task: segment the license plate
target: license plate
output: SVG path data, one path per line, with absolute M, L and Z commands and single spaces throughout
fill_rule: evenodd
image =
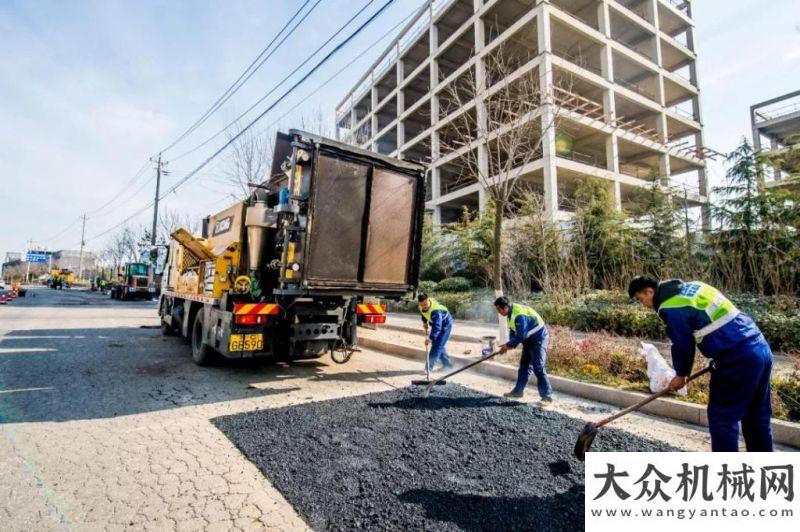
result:
M 229 352 L 244 351 L 260 351 L 264 349 L 263 334 L 233 334 L 230 336 L 229 347 Z

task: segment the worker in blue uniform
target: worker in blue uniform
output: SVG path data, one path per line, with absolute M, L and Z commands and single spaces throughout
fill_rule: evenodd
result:
M 421 292 L 418 296 L 418 304 L 426 334 L 426 347 L 430 346 L 427 363 L 431 371 L 453 368 L 453 364 L 446 351 L 446 344 L 449 339 L 452 329 L 453 319 L 447 308 L 433 298 L 429 298 L 427 294 Z
M 522 351 L 516 384 L 513 390 L 503 395 L 513 398 L 522 398 L 531 374 L 536 375 L 538 392 L 540 396 L 540 405 L 545 406 L 552 404 L 552 387 L 546 371 L 547 348 L 549 341 L 549 335 L 543 319 L 536 311 L 525 305 L 518 303 L 512 303 L 505 297 L 498 297 L 494 303 L 497 312 L 508 319 L 508 326 L 511 332 L 509 340 L 498 348 L 502 354 L 522 344 Z
M 672 343 L 672 360 L 676 375 L 669 384 L 672 390 L 684 387 L 693 367 L 696 347 L 704 356 L 712 359 L 709 400 L 707 411 L 713 451 L 738 452 L 739 422 L 742 427 L 742 431 L 748 451 L 773 451 L 773 442 L 771 428 L 771 388 L 772 352 L 764 336 L 751 318 L 736 308 L 734 304 L 718 290 L 702 282 L 674 280 L 659 282 L 654 278 L 641 276 L 633 279 L 629 286 L 629 297 L 635 298 L 644 306 L 655 310 L 667 326 L 667 333 Z

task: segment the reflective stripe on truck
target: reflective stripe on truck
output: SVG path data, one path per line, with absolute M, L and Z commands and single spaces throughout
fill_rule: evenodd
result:
M 235 304 L 233 314 L 238 315 L 252 314 L 261 315 L 278 315 L 280 308 L 278 304 L 265 303 L 267 304 Z
M 386 310 L 385 305 L 367 304 L 357 304 L 357 314 L 385 314 Z

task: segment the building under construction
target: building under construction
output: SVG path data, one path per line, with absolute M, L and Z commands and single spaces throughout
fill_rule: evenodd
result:
M 427 207 L 439 223 L 455 220 L 463 207 L 480 208 L 486 200 L 485 180 L 464 179 L 463 157 L 486 158 L 486 143 L 478 135 L 477 142 L 458 143 L 453 137 L 455 117 L 466 109 L 443 105 L 445 94 L 459 78 L 470 72 L 488 93 L 508 79 L 488 79 L 485 63 L 493 52 L 501 49 L 519 59 L 512 76 L 537 77 L 544 105 L 530 119 L 541 124 L 539 152 L 520 169 L 519 178 L 543 194 L 545 207 L 553 219 L 568 218 L 577 182 L 587 175 L 606 180 L 620 209 L 632 202 L 635 191 L 658 178 L 664 185 L 678 188 L 691 208 L 708 204 L 705 161 L 708 150 L 704 147 L 691 2 L 680 0 L 433 0 L 419 11 L 337 106 L 337 136 L 379 153 L 429 163 Z M 476 112 L 477 131 L 486 131 L 486 113 Z
M 754 148 L 758 151 L 771 155 L 779 155 L 791 147 L 800 146 L 800 90 L 753 105 L 750 109 Z M 792 168 L 774 166 L 765 172 L 765 186 L 798 186 L 797 180 L 789 182 L 787 178 Z

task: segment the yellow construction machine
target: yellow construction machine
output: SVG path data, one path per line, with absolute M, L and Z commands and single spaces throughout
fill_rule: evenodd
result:
M 174 231 L 162 280 L 160 311 L 163 334 L 180 334 L 190 339 L 194 361 L 202 365 L 221 355 L 228 358 L 267 356 L 285 359 L 315 358 L 329 352 L 337 363 L 350 358 L 357 341 L 357 322 L 382 323 L 386 319 L 383 305 L 363 303 L 378 298 L 403 298 L 417 288 L 425 191 L 424 167 L 295 130 L 277 136 L 273 166 L 268 181 L 253 185 L 250 197 L 204 219 L 202 235 L 193 235 L 183 229 Z

